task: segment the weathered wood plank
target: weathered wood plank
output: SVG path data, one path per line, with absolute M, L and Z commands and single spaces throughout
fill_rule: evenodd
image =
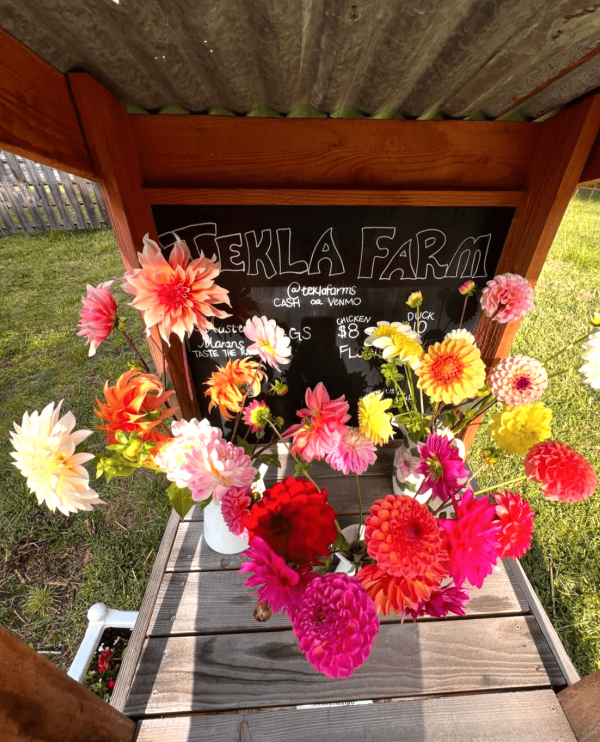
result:
M 438 621 L 382 625 L 369 660 L 347 680 L 333 680 L 313 670 L 300 651 L 292 631 L 210 636 L 188 636 L 147 639 L 124 712 L 133 717 L 201 711 L 235 709 L 437 694 L 476 692 L 499 689 L 537 688 L 563 685 L 565 681 L 535 619 L 530 616 L 473 619 L 468 621 Z
M 97 228 L 100 224 L 97 217 L 88 189 L 88 185 L 85 179 L 77 177 L 74 178 L 77 185 L 86 210 L 89 223 L 93 228 Z
M 266 623 L 256 622 L 253 617 L 253 609 L 256 599 L 252 589 L 242 587 L 248 575 L 224 569 L 217 571 L 207 571 L 184 573 L 178 572 L 166 573 L 161 584 L 148 630 L 148 635 L 159 636 L 194 633 L 210 634 L 240 631 L 266 631 L 278 628 L 291 628 L 288 618 L 276 614 Z M 518 585 L 502 561 L 485 582 L 481 589 L 471 588 L 471 600 L 466 607 L 467 614 L 470 618 L 497 615 L 515 615 L 529 613 L 529 605 Z M 382 618 L 382 622 L 399 622 L 400 617 L 394 615 Z M 455 617 L 449 620 L 459 620 Z
M 80 204 L 79 199 L 75 191 L 71 180 L 71 176 L 68 173 L 58 170 L 64 191 L 72 210 L 75 221 L 79 229 L 85 229 L 87 226 L 87 221 Z
M 110 220 L 106 206 L 104 202 L 104 198 L 99 184 L 92 180 L 92 186 L 97 205 L 99 209 L 104 225 L 110 227 L 111 225 Z
M 30 160 L 23 158 L 23 164 L 29 179 L 33 186 L 38 199 L 39 199 L 41 207 L 48 221 L 49 226 L 53 229 L 60 229 L 60 224 L 51 203 L 48 194 L 44 185 L 41 180 L 41 177 L 34 163 Z
M 173 509 L 159 547 L 135 626 L 130 639 L 116 682 L 109 704 L 119 711 L 123 711 L 128 692 L 136 671 L 150 620 L 164 573 L 166 563 L 180 519 L 178 515 Z
M 3 221 L 5 226 L 5 230 L 12 234 L 13 234 L 19 231 L 13 220 L 4 197 L 4 185 L 2 179 L 2 164 L 0 161 L 0 217 Z
M 0 159 L 0 185 L 3 189 L 12 213 L 16 215 L 19 223 L 24 232 L 33 232 L 33 227 L 26 215 L 21 201 L 17 193 L 12 179 L 11 179 L 4 163 Z
M 7 163 L 14 178 L 14 186 L 19 194 L 23 205 L 27 207 L 36 228 L 40 231 L 44 231 L 46 226 L 39 211 L 37 202 L 29 187 L 28 179 L 22 169 L 20 164 L 15 156 L 9 152 L 4 153 Z
M 55 205 L 58 210 L 62 220 L 63 227 L 70 230 L 74 229 L 74 223 L 66 204 L 64 195 L 57 182 L 53 168 L 42 164 L 42 170 L 47 184 L 54 200 Z
M 404 739 L 413 742 L 464 742 L 471 739 L 480 742 L 575 742 L 575 738 L 553 691 L 548 690 L 481 694 L 464 696 L 421 699 L 365 705 L 308 709 L 287 709 L 249 714 L 235 714 L 229 713 L 142 720 L 138 725 L 137 742 L 282 742 L 314 742 L 321 739 L 330 742 L 354 742 L 358 740 L 373 742 L 399 742 Z

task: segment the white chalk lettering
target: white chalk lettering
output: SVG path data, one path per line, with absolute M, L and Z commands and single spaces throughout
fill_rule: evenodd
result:
M 362 231 L 361 254 L 359 267 L 358 278 L 373 278 L 375 261 L 379 259 L 386 259 L 389 255 L 390 251 L 387 247 L 380 245 L 380 240 L 384 239 L 391 240 L 395 237 L 396 227 L 363 227 Z
M 308 272 L 309 267 L 307 261 L 303 260 L 292 261 L 291 252 L 291 228 L 282 228 L 276 230 L 277 242 L 278 242 L 280 274 L 295 274 L 300 275 Z
M 258 269 L 259 262 L 262 267 L 265 276 L 268 280 L 277 274 L 277 270 L 269 254 L 272 246 L 272 233 L 270 229 L 262 230 L 260 241 L 257 241 L 257 236 L 255 231 L 244 232 L 248 253 L 248 275 L 254 276 L 259 274 Z
M 345 267 L 334 240 L 333 235 L 333 228 L 329 228 L 322 235 L 315 246 L 309 264 L 309 275 L 321 274 L 321 262 L 329 262 L 329 276 L 340 275 L 345 274 Z

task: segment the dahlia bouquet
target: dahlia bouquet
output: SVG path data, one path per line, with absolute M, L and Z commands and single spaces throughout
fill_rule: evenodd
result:
M 170 501 L 182 517 L 195 502 L 216 505 L 229 532 L 245 541 L 247 586 L 257 592 L 256 619 L 265 620 L 275 611 L 287 614 L 308 663 L 330 677 L 347 678 L 367 660 L 379 628 L 378 614 L 406 617 L 462 615 L 472 587 L 479 588 L 500 557 L 520 557 L 530 546 L 534 516 L 526 501 L 504 481 L 492 493 L 474 490 L 456 435 L 495 404 L 504 405 L 491 422 L 494 445 L 486 454 L 489 462 L 509 454 L 525 454 L 525 476 L 540 482 L 547 498 L 573 501 L 591 496 L 596 487 L 596 473 L 580 455 L 560 442 L 550 441 L 550 413 L 540 401 L 549 376 L 540 363 L 525 357 L 506 359 L 487 371 L 473 336 L 460 328 L 429 348 L 408 324 L 382 321 L 366 330 L 364 361 L 379 364 L 385 387 L 358 400 L 357 427 L 350 426 L 350 406 L 344 395 L 333 400 L 322 382 L 305 391 L 305 406 L 297 411 L 297 421 L 289 427 L 270 410 L 273 397 L 288 392 L 282 372 L 293 354 L 285 330 L 266 317 L 252 317 L 245 323 L 246 355 L 216 367 L 205 383 L 210 408 L 217 408 L 230 427 L 228 435 L 207 420 L 179 420 L 166 379 L 152 373 L 122 324 L 110 281 L 86 289 L 78 332 L 88 339 L 91 356 L 112 332 L 122 332 L 137 359 L 113 384 L 107 381 L 95 409 L 107 450 L 96 457 L 84 449 L 90 430 L 75 430 L 75 417 L 51 402 L 42 412 L 26 413 L 12 435 L 15 462 L 40 502 L 67 515 L 103 502 L 90 486 L 86 463 L 96 458 L 97 477 L 129 476 L 141 467 L 167 476 Z M 193 260 L 185 243 L 177 240 L 167 259 L 157 244 L 146 238 L 140 266 L 124 274 L 120 287 L 133 296 L 132 306 L 139 310 L 147 330 L 168 343 L 173 332 L 183 341 L 196 328 L 205 338 L 213 328 L 212 319 L 230 316 L 215 305 L 229 305 L 228 292 L 215 283 L 221 269 L 217 261 L 203 256 Z M 519 319 L 533 304 L 533 291 L 524 279 L 509 274 L 493 279 L 482 293 L 482 307 L 490 323 Z M 326 492 L 309 474 L 313 461 L 323 461 L 355 481 L 360 521 L 352 534 L 342 531 Z M 377 449 L 399 434 L 403 438 L 395 458 L 394 494 L 383 491 L 364 521 L 359 477 L 376 461 Z M 280 466 L 274 448 L 277 443 L 295 460 L 294 474 L 266 489 L 260 482 L 259 464 Z M 600 386 L 599 334 L 587 339 L 583 372 L 592 385 Z M 418 314 L 423 298 L 416 292 L 407 302 Z M 469 300 L 475 290 L 469 281 L 458 290 Z

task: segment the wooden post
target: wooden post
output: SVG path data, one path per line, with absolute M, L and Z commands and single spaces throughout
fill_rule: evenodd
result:
M 0 739 L 4 742 L 80 742 L 87 740 L 98 742 L 130 742 L 134 737 L 135 723 L 65 674 L 4 628 L 0 627 Z
M 560 703 L 578 742 L 600 742 L 600 671 L 596 671 L 557 694 Z
M 518 207 L 497 269 L 497 274 L 508 272 L 519 274 L 526 278 L 535 286 L 549 250 L 600 128 L 600 95 L 593 95 L 545 122 L 527 177 L 527 197 L 523 206 Z M 492 322 L 484 338 L 479 344 L 483 357 L 487 364 L 508 355 L 521 322 L 516 321 L 505 325 Z M 481 420 L 467 428 L 463 437 L 466 448 L 470 449 Z M 479 328 L 485 320 L 483 316 Z
M 143 196 L 140 162 L 126 109 L 108 90 L 86 73 L 71 73 L 68 79 L 97 177 L 101 184 L 123 262 L 127 269 L 139 267 L 138 253 L 143 247 L 143 237 L 147 233 L 156 238 L 152 213 Z M 199 410 L 195 396 L 189 394 L 185 373 L 182 344 L 176 336 L 171 336 L 171 347 L 164 345 L 155 329 L 149 344 L 156 367 L 161 372 L 163 368 L 162 346 L 164 350 L 168 368 L 184 418 L 199 417 Z

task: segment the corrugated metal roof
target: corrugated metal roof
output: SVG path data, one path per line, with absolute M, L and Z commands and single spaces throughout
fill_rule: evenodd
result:
M 319 112 L 337 116 L 488 118 L 511 117 L 533 120 L 552 112 L 600 85 L 600 4 L 570 0 L 119 0 L 0 0 L 0 26 L 60 71 L 87 70 L 127 104 L 155 112 L 171 103 L 193 112 L 233 112 L 257 115 L 315 115 Z

